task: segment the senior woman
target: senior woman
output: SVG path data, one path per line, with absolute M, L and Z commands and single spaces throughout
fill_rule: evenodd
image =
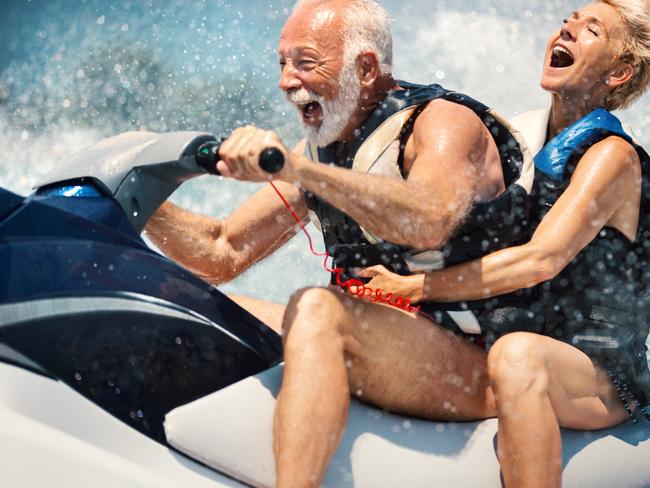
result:
M 371 279 L 370 286 L 398 293 L 423 304 L 424 312 L 435 302 L 444 309 L 444 303 L 481 300 L 523 289 L 534 289 L 521 297 L 519 320 L 482 333 L 481 343 L 488 342 L 488 375 L 499 418 L 498 451 L 506 487 L 560 486 L 562 469 L 560 426 L 587 430 L 611 427 L 630 417 L 645 421 L 641 407 L 649 403 L 650 383 L 645 344 L 650 318 L 649 300 L 644 300 L 650 241 L 650 169 L 647 154 L 635 145 L 609 110 L 628 107 L 645 91 L 650 80 L 650 3 L 645 0 L 602 0 L 572 12 L 548 42 L 540 85 L 553 96 L 550 112 L 527 114 L 516 121 L 531 146 L 544 145 L 535 158 L 536 178 L 532 200 L 534 234 L 526 245 L 503 249 L 471 262 L 438 271 L 405 277 L 390 273 L 382 267 L 369 268 L 362 273 Z

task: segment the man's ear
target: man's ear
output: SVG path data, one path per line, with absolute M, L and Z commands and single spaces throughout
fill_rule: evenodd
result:
M 631 65 L 627 63 L 619 62 L 614 67 L 608 74 L 607 83 L 610 87 L 615 88 L 622 85 L 630 80 L 634 73 L 634 69 Z
M 357 72 L 359 76 L 361 85 L 363 87 L 372 85 L 379 76 L 380 74 L 379 61 L 375 52 L 367 51 L 359 54 L 357 58 Z

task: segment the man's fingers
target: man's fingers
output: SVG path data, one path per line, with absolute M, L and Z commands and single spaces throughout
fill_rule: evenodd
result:
M 274 147 L 282 151 L 286 159 L 286 149 L 276 134 L 272 131 L 267 131 L 251 126 L 237 128 L 222 144 L 219 154 L 220 159 L 224 162 L 227 168 L 222 165 L 218 167 L 222 175 L 246 181 L 265 181 L 274 177 L 265 171 L 259 166 L 260 155 L 264 149 Z
M 250 137 L 252 133 L 257 129 L 252 126 L 246 126 L 235 129 L 232 133 L 226 140 L 222 142 L 221 147 L 219 152 L 220 156 L 226 160 L 230 157 L 236 157 L 239 153 L 243 141 Z
M 244 128 L 237 136 L 230 151 L 232 159 L 236 159 L 240 163 L 245 162 L 249 157 L 249 153 L 251 149 L 252 144 L 250 143 L 254 140 L 255 134 L 255 130 L 251 130 L 250 128 Z
M 228 167 L 227 163 L 220 159 L 217 163 L 216 168 L 220 175 L 226 177 L 233 177 L 229 167 Z

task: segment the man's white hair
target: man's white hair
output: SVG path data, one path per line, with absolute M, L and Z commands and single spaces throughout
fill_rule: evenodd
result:
M 344 5 L 344 16 L 343 20 L 344 26 L 343 38 L 344 42 L 344 64 L 348 65 L 355 60 L 360 53 L 366 51 L 374 51 L 378 57 L 381 74 L 390 74 L 392 69 L 392 36 L 390 31 L 388 13 L 376 0 L 347 0 L 343 2 L 339 0 L 298 0 L 294 7 L 294 12 L 299 8 L 304 6 L 317 7 L 336 3 Z

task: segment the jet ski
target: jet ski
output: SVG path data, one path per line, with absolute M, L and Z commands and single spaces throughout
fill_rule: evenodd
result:
M 272 449 L 272 415 L 282 376 L 282 342 L 278 335 L 215 288 L 152 249 L 139 235 L 150 217 L 182 182 L 213 171 L 219 141 L 211 134 L 197 132 L 131 132 L 112 137 L 78 153 L 43 178 L 27 198 L 0 188 L 0 469 L 4 487 L 209 487 L 274 486 L 275 472 Z M 496 449 L 496 422 L 441 423 L 399 416 L 353 400 L 347 430 L 325 478 L 326 487 L 501 486 Z M 614 428 L 593 432 L 564 431 L 564 487 L 650 487 L 650 422 L 638 426 L 628 422 Z M 262 161 L 271 172 L 283 163 L 271 152 Z

